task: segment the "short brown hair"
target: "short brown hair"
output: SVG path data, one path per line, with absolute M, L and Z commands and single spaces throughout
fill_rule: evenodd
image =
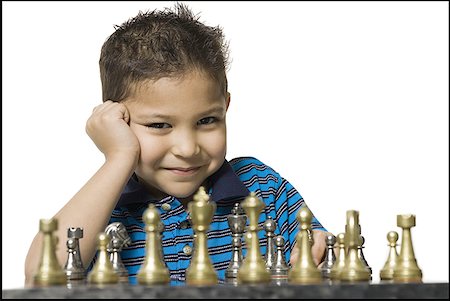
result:
M 224 91 L 224 96 L 227 91 L 227 83 L 226 72 L 228 61 L 228 46 L 225 42 L 222 30 L 219 26 L 213 27 L 204 25 L 185 5 L 177 3 L 173 9 L 166 8 L 161 11 L 141 12 L 135 17 L 130 19 L 119 26 L 115 25 L 115 32 L 103 43 L 99 62 L 102 87 L 102 101 L 111 100 L 120 102 L 132 95 L 137 85 L 145 80 L 155 80 L 165 77 L 178 77 L 194 69 L 204 72 L 217 82 Z

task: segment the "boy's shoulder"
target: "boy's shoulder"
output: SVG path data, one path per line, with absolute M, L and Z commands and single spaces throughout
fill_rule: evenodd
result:
M 237 157 L 230 160 L 229 159 L 229 163 L 235 172 L 236 173 L 238 174 L 242 172 L 251 172 L 251 171 L 259 173 L 260 172 L 277 174 L 277 172 L 269 166 L 258 159 L 254 157 L 248 156 L 244 156 L 242 157 Z

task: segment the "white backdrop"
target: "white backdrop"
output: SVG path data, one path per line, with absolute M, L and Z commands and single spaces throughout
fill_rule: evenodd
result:
M 227 119 L 229 140 L 228 159 L 238 156 L 254 156 L 271 166 L 295 186 L 319 220 L 335 235 L 344 231 L 346 211 L 351 209 L 360 211 L 360 222 L 366 241 L 364 254 L 373 271 L 374 282 L 379 282 L 379 272 L 388 256 L 386 233 L 391 230 L 401 231 L 396 225 L 396 214 L 416 214 L 416 227 L 412 228 L 414 251 L 425 282 L 448 282 L 449 228 L 449 138 L 448 134 L 449 102 L 449 23 L 448 2 L 185 2 L 209 25 L 221 25 L 230 44 L 232 61 L 229 73 L 229 83 L 232 99 Z M 25 255 L 38 227 L 39 219 L 52 217 L 102 164 L 103 156 L 85 133 L 85 123 L 93 108 L 102 101 L 98 64 L 101 45 L 113 31 L 112 27 L 145 10 L 173 6 L 171 2 L 2 2 L 3 59 L 2 168 L 2 289 L 23 287 Z

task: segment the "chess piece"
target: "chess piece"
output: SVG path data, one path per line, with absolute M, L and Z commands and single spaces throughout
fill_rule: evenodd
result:
M 123 243 L 119 238 L 113 237 L 108 244 L 107 248 L 107 252 L 110 254 L 109 258 L 113 266 L 114 271 L 118 274 L 120 283 L 127 283 L 129 282 L 128 277 L 128 271 L 122 261 L 120 255 L 121 250 L 122 252 L 122 247 Z
M 324 262 L 321 269 L 323 279 L 329 279 L 332 267 L 336 260 L 336 257 L 334 251 L 334 246 L 336 242 L 336 238 L 335 236 L 331 234 L 326 236 L 325 240 L 327 248 L 325 257 Z
M 148 207 L 143 214 L 143 219 L 145 224 L 146 238 L 146 245 L 145 250 L 146 250 L 144 262 L 137 275 L 138 283 L 144 285 L 167 284 L 170 282 L 170 273 L 163 261 L 160 232 L 162 232 L 162 228 L 159 214 L 154 204 L 150 203 Z
M 396 250 L 397 243 L 399 236 L 397 232 L 395 231 L 389 231 L 387 235 L 389 250 L 388 258 L 383 267 L 380 271 L 380 280 L 385 281 L 391 281 L 393 280 L 394 270 L 397 263 L 398 257 L 397 248 Z
M 107 252 L 108 250 L 110 260 L 116 273 L 118 274 L 120 283 L 129 283 L 128 275 L 128 271 L 123 263 L 121 258 L 120 253 L 124 247 L 128 246 L 131 241 L 125 226 L 119 222 L 113 222 L 106 227 L 104 232 L 111 238 L 107 246 Z
M 393 278 L 394 282 L 409 282 L 422 283 L 422 270 L 418 267 L 413 248 L 411 234 L 411 227 L 415 226 L 415 215 L 409 214 L 404 215 L 397 215 L 397 226 L 402 228 L 402 237 L 400 249 L 400 253 L 398 259 L 397 264 L 394 270 Z
M 359 237 L 360 241 L 358 245 L 358 256 L 363 263 L 367 270 L 369 271 L 370 275 L 372 275 L 372 270 L 368 263 L 367 262 L 365 258 L 362 249 L 365 247 L 363 246 L 365 242 L 364 236 L 360 235 Z M 370 281 L 372 278 L 372 276 L 370 276 Z
M 83 228 L 77 227 L 71 227 L 67 229 L 67 236 L 68 238 L 66 243 L 68 255 L 67 260 L 65 264 L 64 269 L 67 279 L 67 283 L 68 287 L 72 287 L 78 284 L 79 285 L 85 284 L 86 276 L 86 271 L 83 265 L 80 253 L 79 244 L 79 239 L 83 237 Z
M 103 232 L 98 235 L 98 256 L 96 261 L 92 269 L 88 275 L 88 283 L 91 284 L 101 286 L 111 284 L 117 284 L 119 281 L 119 276 L 115 271 L 113 266 L 109 258 L 107 250 L 107 246 L 111 238 L 105 233 Z
M 309 228 L 308 230 L 307 228 L 308 239 L 311 245 L 311 247 L 314 243 L 314 239 L 311 228 Z
M 345 233 L 339 233 L 337 236 L 336 240 L 338 245 L 339 251 L 338 256 L 336 260 L 332 266 L 329 276 L 330 276 L 330 280 L 334 283 L 339 282 L 340 274 L 340 273 L 345 266 L 346 249 L 345 242 Z
M 226 282 L 237 285 L 237 274 L 240 267 L 242 263 L 243 258 L 242 253 L 242 238 L 245 228 L 247 217 L 244 211 L 239 203 L 235 203 L 230 215 L 227 218 L 228 224 L 231 231 L 232 241 L 231 240 L 232 248 L 232 257 L 228 266 L 225 272 L 225 276 Z
M 263 225 L 263 229 L 265 230 L 266 234 L 266 241 L 267 239 L 266 250 L 265 259 L 266 267 L 270 272 L 274 265 L 275 249 L 273 239 L 275 235 L 274 232 L 276 229 L 276 223 L 272 218 L 271 216 L 268 216 L 266 220 Z
M 33 284 L 36 286 L 66 285 L 67 281 L 66 275 L 63 269 L 59 263 L 56 254 L 56 247 L 58 239 L 54 234 L 58 227 L 58 223 L 57 219 L 40 219 L 39 226 L 40 231 L 43 235 L 43 242 L 41 256 L 39 266 L 37 271 L 33 278 Z
M 276 250 L 274 258 L 274 263 L 271 268 L 270 273 L 271 271 L 271 277 L 272 281 L 277 285 L 281 285 L 288 282 L 288 277 L 289 267 L 285 259 L 284 254 L 284 243 L 285 241 L 282 235 L 277 235 L 279 236 L 275 236 L 273 240 Z
M 259 228 L 258 225 L 259 216 L 265 205 L 256 195 L 253 191 L 244 200 L 241 205 L 245 212 L 249 220 L 249 224 L 245 236 L 247 248 L 247 253 L 238 272 L 237 279 L 238 284 L 248 284 L 269 283 L 271 280 L 270 272 L 266 269 L 265 262 L 261 254 L 258 235 Z
M 194 196 L 192 201 L 188 203 L 188 209 L 195 233 L 194 238 L 194 246 L 192 258 L 189 266 L 186 271 L 186 283 L 189 285 L 212 285 L 218 283 L 218 279 L 217 274 L 213 266 L 208 252 L 207 241 L 207 237 L 206 233 L 212 220 L 216 207 L 215 203 L 209 201 L 209 197 L 202 185 Z
M 311 228 L 312 214 L 310 210 L 305 206 L 298 210 L 296 217 L 300 226 L 296 238 L 297 243 L 295 247 L 299 249 L 299 258 L 289 271 L 288 278 L 288 282 L 295 284 L 313 284 L 322 282 L 322 277 L 321 272 L 314 263 L 311 250 L 312 245 L 308 236 L 308 232 L 307 230 Z
M 364 264 L 358 255 L 358 246 L 360 246 L 361 241 L 359 233 L 359 212 L 355 210 L 347 210 L 347 220 L 345 228 L 345 244 L 348 249 L 345 259 L 345 265 L 341 271 L 339 279 L 343 282 L 356 282 L 369 281 L 371 276 L 369 272 Z

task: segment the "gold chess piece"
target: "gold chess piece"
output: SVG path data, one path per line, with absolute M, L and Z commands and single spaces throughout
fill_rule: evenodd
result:
M 308 230 L 311 227 L 312 215 L 311 211 L 305 206 L 298 210 L 296 217 L 299 222 L 299 230 L 296 237 L 297 243 L 295 247 L 299 249 L 299 257 L 297 261 L 290 270 L 288 276 L 288 282 L 296 284 L 313 284 L 322 282 L 322 274 L 319 268 L 314 263 L 311 250 L 312 245 L 311 244 L 308 235 Z
M 188 203 L 188 209 L 193 226 L 194 234 L 194 248 L 192 258 L 189 266 L 186 271 L 186 283 L 189 285 L 213 285 L 218 283 L 218 279 L 217 274 L 213 266 L 208 252 L 207 243 L 207 237 L 206 233 L 212 220 L 216 208 L 216 204 L 209 201 L 209 197 L 202 185 L 194 196 L 192 201 Z
M 170 273 L 163 261 L 161 242 L 161 222 L 159 214 L 154 204 L 151 203 L 144 212 L 143 219 L 146 225 L 145 229 L 146 233 L 146 254 L 144 262 L 139 271 L 137 277 L 139 284 L 149 285 L 160 284 L 166 284 L 170 282 Z
M 58 226 L 58 222 L 57 219 L 40 219 L 39 226 L 40 231 L 43 235 L 43 243 L 40 262 L 37 273 L 34 275 L 33 282 L 34 286 L 42 286 L 63 285 L 67 285 L 67 278 L 64 270 L 59 263 L 56 254 L 56 246 L 58 241 L 58 237 L 54 236 L 53 232 L 57 230 Z
M 346 246 L 348 249 L 345 260 L 345 265 L 340 273 L 339 280 L 346 282 L 354 282 L 369 281 L 371 277 L 370 273 L 361 259 L 358 254 L 358 247 L 360 247 L 361 241 L 360 237 L 359 212 L 355 210 L 347 210 L 347 222 L 345 228 L 345 234 Z
M 337 258 L 335 262 L 332 266 L 330 273 L 330 278 L 332 282 L 338 282 L 340 278 L 340 273 L 345 266 L 346 249 L 345 244 L 345 233 L 339 233 L 336 237 L 336 239 L 338 246 L 339 253 Z
M 419 283 L 422 282 L 422 270 L 418 267 L 415 256 L 412 243 L 411 232 L 410 228 L 415 226 L 415 215 L 409 214 L 403 215 L 397 215 L 397 226 L 402 228 L 402 237 L 400 249 L 400 253 L 398 259 L 397 264 L 394 270 L 393 278 L 394 282 L 415 282 Z
M 109 255 L 107 251 L 107 246 L 110 240 L 110 238 L 105 232 L 101 232 L 98 236 L 98 256 L 94 266 L 90 272 L 88 276 L 88 283 L 98 285 L 117 284 L 119 281 L 119 275 L 115 271 L 113 265 L 110 260 Z
M 271 276 L 270 271 L 266 269 L 266 264 L 261 254 L 258 235 L 258 230 L 262 230 L 258 226 L 258 222 L 259 216 L 265 205 L 256 195 L 254 192 L 251 192 L 240 205 L 244 209 L 249 221 L 249 226 L 247 226 L 247 230 L 245 236 L 247 247 L 247 256 L 243 259 L 242 264 L 238 271 L 237 278 L 238 284 L 248 284 L 267 283 L 271 282 Z
M 393 276 L 395 267 L 397 263 L 398 257 L 397 248 L 396 250 L 397 243 L 399 236 L 397 232 L 395 231 L 389 231 L 387 235 L 387 239 L 389 243 L 388 245 L 389 247 L 389 253 L 388 258 L 383 267 L 380 271 L 380 280 L 386 281 L 390 281 L 393 280 Z

